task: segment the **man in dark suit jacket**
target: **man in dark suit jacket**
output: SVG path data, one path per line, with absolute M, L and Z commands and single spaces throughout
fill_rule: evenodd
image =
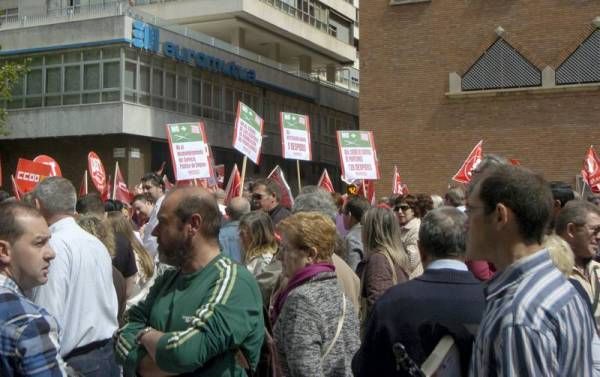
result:
M 419 248 L 423 263 L 426 267 L 425 272 L 419 277 L 391 288 L 377 301 L 369 321 L 363 342 L 352 363 L 353 370 L 355 377 L 372 376 L 407 376 L 400 363 L 398 352 L 394 353 L 394 343 L 402 343 L 411 359 L 420 365 L 424 362 L 440 339 L 447 334 L 451 335 L 457 344 L 460 353 L 463 376 L 467 374 L 474 336 L 482 317 L 485 306 L 483 286 L 468 270 L 464 262 L 466 228 L 466 215 L 452 207 L 443 207 L 429 212 L 422 220 L 419 235 Z

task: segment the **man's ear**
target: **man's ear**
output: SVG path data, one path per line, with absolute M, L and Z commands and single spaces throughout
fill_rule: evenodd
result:
M 42 206 L 42 205 L 40 201 L 38 200 L 40 199 L 35 198 L 34 200 L 36 209 L 40 210 L 41 212 Z
M 512 213 L 508 207 L 507 207 L 502 203 L 498 203 L 496 206 L 494 214 L 494 219 L 496 223 L 498 228 L 502 228 L 506 226 L 513 214 Z
M 11 247 L 8 241 L 2 240 L 0 240 L 0 266 L 6 266 L 10 265 L 11 261 Z
M 572 223 L 568 223 L 566 229 L 566 236 L 570 239 L 574 238 L 576 233 L 577 228 L 576 224 Z
M 199 233 L 202 225 L 202 218 L 200 214 L 196 213 L 195 213 L 191 215 L 189 222 L 191 229 L 194 233 L 194 234 Z

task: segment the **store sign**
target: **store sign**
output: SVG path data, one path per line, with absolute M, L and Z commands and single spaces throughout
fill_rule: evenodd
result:
M 256 71 L 241 66 L 232 61 L 228 62 L 222 59 L 207 54 L 202 52 L 183 47 L 171 41 L 166 41 L 162 43 L 162 54 L 168 57 L 188 64 L 192 64 L 199 68 L 213 71 L 238 80 L 247 81 L 253 84 L 256 79 Z M 132 46 L 143 49 L 156 53 L 160 53 L 160 35 L 159 28 L 141 21 L 137 20 L 133 22 L 132 31 Z
M 251 69 L 247 69 L 238 65 L 234 62 L 227 62 L 222 59 L 208 55 L 202 52 L 182 47 L 172 42 L 163 42 L 163 54 L 168 57 L 187 63 L 195 64 L 198 68 L 211 70 L 239 80 L 254 82 L 256 78 L 256 72 Z

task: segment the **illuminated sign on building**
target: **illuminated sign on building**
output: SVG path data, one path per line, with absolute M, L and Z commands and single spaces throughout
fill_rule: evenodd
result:
M 246 81 L 253 83 L 256 79 L 256 74 L 255 70 L 246 68 L 239 65 L 232 61 L 228 62 L 220 58 L 215 57 L 202 52 L 179 46 L 175 43 L 168 41 L 162 43 L 162 54 L 170 58 L 183 62 L 194 65 L 199 68 L 214 71 L 235 79 Z M 160 53 L 160 37 L 159 28 L 137 20 L 133 22 L 133 39 L 132 43 L 134 47 L 144 49 L 156 53 Z

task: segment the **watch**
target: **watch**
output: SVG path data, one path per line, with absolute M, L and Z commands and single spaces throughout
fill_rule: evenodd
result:
M 153 328 L 149 326 L 148 326 L 139 331 L 136 336 L 136 344 L 141 344 L 141 341 L 142 337 L 152 330 L 153 330 Z

